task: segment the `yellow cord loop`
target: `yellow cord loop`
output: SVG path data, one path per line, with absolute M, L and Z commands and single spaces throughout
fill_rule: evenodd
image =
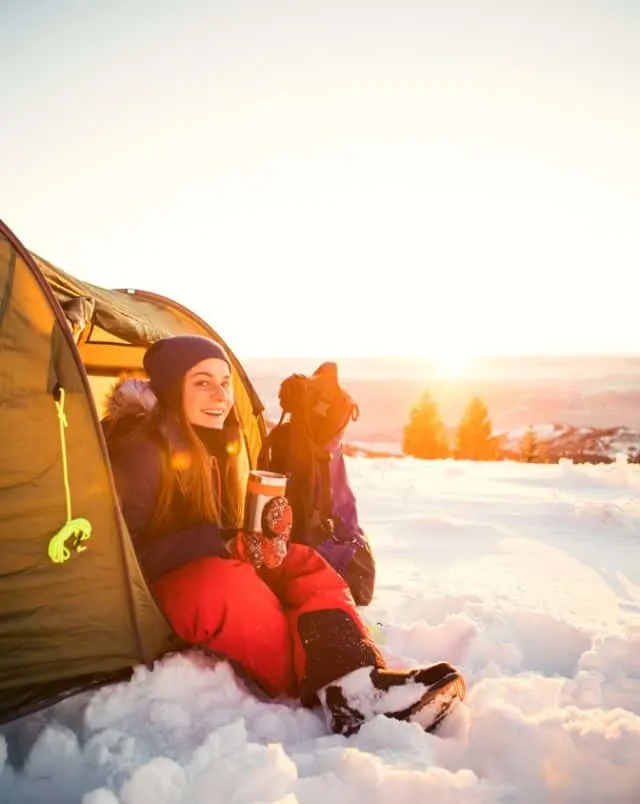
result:
M 51 561 L 55 563 L 62 563 L 70 558 L 72 549 L 79 553 L 87 549 L 81 542 L 90 538 L 92 531 L 92 525 L 87 519 L 81 518 L 73 519 L 67 455 L 65 430 L 68 426 L 68 420 L 64 409 L 65 401 L 65 391 L 61 387 L 59 400 L 54 400 L 58 416 L 61 447 L 66 508 L 66 522 L 50 540 L 48 548 L 48 554 Z M 66 541 L 73 536 L 74 540 L 71 549 L 66 545 Z

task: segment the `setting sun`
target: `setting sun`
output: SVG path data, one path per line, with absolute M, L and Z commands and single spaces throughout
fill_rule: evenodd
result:
M 475 357 L 472 353 L 453 349 L 432 356 L 431 361 L 438 376 L 449 378 L 458 378 L 467 375 L 473 367 Z

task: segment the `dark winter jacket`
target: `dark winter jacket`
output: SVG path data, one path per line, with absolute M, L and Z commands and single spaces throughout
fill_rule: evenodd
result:
M 162 441 L 166 441 L 175 449 L 180 449 L 180 435 L 177 423 L 168 416 L 159 416 L 153 429 L 142 425 L 157 402 L 147 383 L 140 380 L 128 379 L 116 388 L 107 402 L 107 415 L 102 424 L 109 451 L 117 490 L 123 514 L 133 541 L 141 568 L 148 582 L 152 582 L 162 575 L 196 559 L 208 556 L 229 558 L 224 539 L 234 535 L 209 522 L 195 522 L 182 495 L 177 492 L 166 521 L 154 529 L 151 522 L 159 490 L 163 458 Z

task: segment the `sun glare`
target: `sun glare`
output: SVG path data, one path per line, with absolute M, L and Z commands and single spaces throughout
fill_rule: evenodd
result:
M 456 351 L 454 350 L 435 355 L 431 358 L 436 372 L 439 377 L 448 378 L 460 378 L 465 376 L 471 371 L 474 360 L 474 356 L 468 352 Z

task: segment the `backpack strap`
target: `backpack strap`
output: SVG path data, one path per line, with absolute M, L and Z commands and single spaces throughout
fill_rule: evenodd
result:
M 331 485 L 330 468 L 331 454 L 325 451 L 324 454 L 318 457 L 319 496 L 318 507 L 314 512 L 317 519 L 316 526 L 329 535 L 333 537 L 335 530 L 335 525 L 333 517 L 333 513 L 331 493 Z

